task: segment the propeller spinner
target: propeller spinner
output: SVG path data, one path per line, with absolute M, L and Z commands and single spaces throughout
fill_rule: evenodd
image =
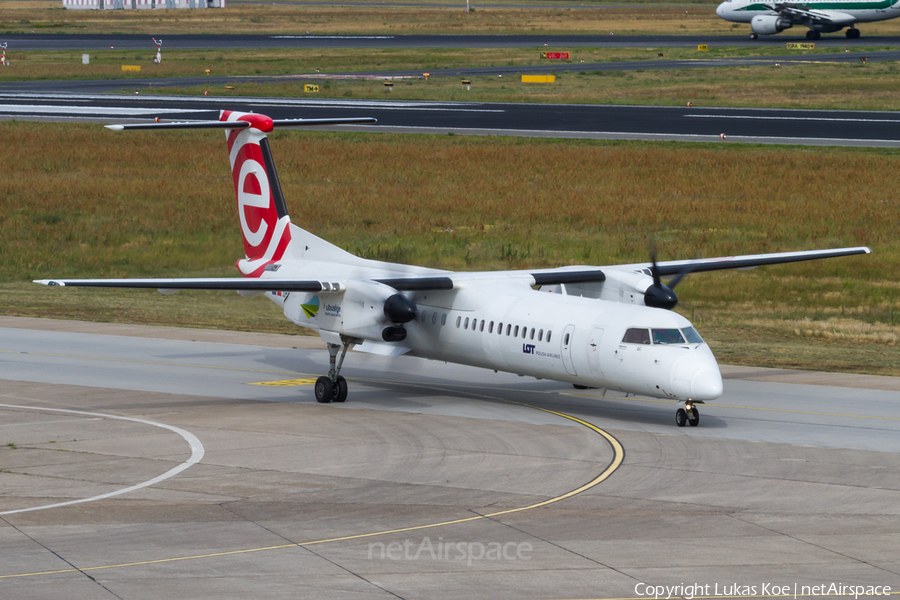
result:
M 667 284 L 663 284 L 661 281 L 657 264 L 657 257 L 655 245 L 651 243 L 650 249 L 651 267 L 651 274 L 653 278 L 653 283 L 644 293 L 644 302 L 646 306 L 671 310 L 677 306 L 678 302 L 678 298 L 673 290 L 682 279 L 694 269 L 691 265 L 686 266 L 673 277 Z

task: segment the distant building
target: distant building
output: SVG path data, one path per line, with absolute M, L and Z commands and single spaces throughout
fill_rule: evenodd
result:
M 129 9 L 184 9 L 207 8 L 224 8 L 226 0 L 63 0 L 63 7 L 67 9 L 102 10 Z

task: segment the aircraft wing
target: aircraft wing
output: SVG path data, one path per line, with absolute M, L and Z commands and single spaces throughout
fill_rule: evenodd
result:
M 677 275 L 687 270 L 692 273 L 708 271 L 731 269 L 750 269 L 760 266 L 840 257 L 872 253 L 868 247 L 853 247 L 824 250 L 803 251 L 737 256 L 662 262 L 658 263 L 659 276 Z M 628 266 L 638 270 L 651 268 L 650 262 L 639 265 Z
M 323 291 L 323 283 L 319 281 L 305 281 L 234 277 L 236 278 L 193 278 L 101 279 L 56 279 L 34 280 L 34 283 L 51 286 L 74 287 L 130 288 L 168 290 L 211 290 L 234 291 L 292 291 L 319 292 Z
M 335 292 L 343 291 L 342 283 L 322 280 L 304 280 L 269 278 L 234 278 L 168 278 L 88 279 L 54 279 L 34 280 L 34 283 L 51 286 L 70 287 L 127 288 L 167 290 L 211 290 L 228 291 Z M 478 279 L 491 278 L 496 273 L 497 277 L 509 283 L 520 283 L 527 286 L 604 281 L 605 276 L 601 270 L 594 268 L 586 270 L 557 269 L 536 271 L 484 272 L 461 274 L 460 279 L 470 279 L 472 275 L 479 275 Z M 451 276 L 423 276 L 417 277 L 402 276 L 398 277 L 372 277 L 373 281 L 387 285 L 399 291 L 451 290 L 458 286 Z
M 249 278 L 233 277 L 231 278 L 165 278 L 91 279 L 56 279 L 34 280 L 34 283 L 51 286 L 72 287 L 127 288 L 145 289 L 174 290 L 260 291 L 303 292 L 343 292 L 342 283 L 319 280 L 306 280 L 267 278 Z M 444 289 L 453 289 L 453 281 L 447 277 L 400 277 L 396 278 L 373 279 L 402 291 L 410 291 Z
M 839 25 L 847 24 L 856 22 L 857 18 L 850 14 L 829 10 L 813 10 L 796 4 L 786 3 L 773 3 L 765 5 L 767 9 L 777 12 L 780 16 L 785 17 L 793 23 L 798 24 L 825 23 Z
M 156 289 L 161 291 L 202 290 L 265 292 L 343 292 L 345 283 L 320 280 L 303 280 L 276 278 L 234 278 L 61 279 L 34 280 L 35 283 L 51 286 Z M 444 276 L 396 277 L 373 277 L 372 280 L 402 291 L 451 290 L 468 281 L 513 283 L 528 286 L 602 282 L 606 280 L 605 270 L 649 271 L 651 263 L 601 267 L 569 267 L 534 270 L 455 273 Z M 658 263 L 659 276 L 679 275 L 688 272 L 699 272 L 730 269 L 748 269 L 761 266 L 872 253 L 866 246 L 825 250 L 805 251 L 672 261 Z

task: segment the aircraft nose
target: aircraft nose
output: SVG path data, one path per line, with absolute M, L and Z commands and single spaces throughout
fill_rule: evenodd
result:
M 716 12 L 716 13 L 718 17 L 723 18 L 723 14 L 725 10 L 724 3 L 717 5 Z
M 679 398 L 695 400 L 713 400 L 721 396 L 723 392 L 723 385 L 720 372 L 713 356 L 710 352 L 708 356 L 697 356 L 685 357 L 675 364 L 671 374 L 672 382 L 672 389 Z
M 694 400 L 713 400 L 720 397 L 723 392 L 723 384 L 720 372 L 716 369 L 703 371 L 694 377 L 692 384 Z

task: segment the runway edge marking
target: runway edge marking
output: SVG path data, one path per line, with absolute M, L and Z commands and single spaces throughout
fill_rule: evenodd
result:
M 65 569 L 28 573 L 0 575 L 0 580 L 70 573 L 83 573 L 92 571 L 169 563 L 237 555 L 360 539 L 452 525 L 494 518 L 547 506 L 580 494 L 598 485 L 610 477 L 622 464 L 625 454 L 624 448 L 616 438 L 602 429 L 588 422 L 568 414 L 520 402 L 468 392 L 462 392 L 470 395 L 517 405 L 555 415 L 583 426 L 604 438 L 613 451 L 613 457 L 604 470 L 593 479 L 579 487 L 553 498 L 525 506 L 486 514 L 434 523 L 382 531 L 263 547 L 187 556 L 90 567 Z M 124 417 L 116 417 L 121 419 L 134 420 Z

